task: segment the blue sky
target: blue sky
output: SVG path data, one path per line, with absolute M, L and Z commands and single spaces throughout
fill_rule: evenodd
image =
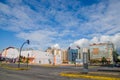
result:
M 42 49 L 43 50 L 50 46 L 55 46 L 63 48 L 67 48 L 72 45 L 78 45 L 83 46 L 87 44 L 91 44 L 93 42 L 103 42 L 110 41 L 114 43 L 117 47 L 118 48 L 120 48 L 118 44 L 120 39 L 120 18 L 119 20 L 120 14 L 120 9 L 119 11 L 120 1 L 118 0 L 0 0 L 0 50 L 1 50 L 9 46 L 13 46 L 19 48 L 24 41 L 28 39 L 32 42 L 31 43 L 28 47 L 26 44 L 26 48 L 27 47 L 38 49 Z

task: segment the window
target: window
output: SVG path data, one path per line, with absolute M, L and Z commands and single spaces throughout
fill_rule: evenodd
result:
M 93 54 L 98 54 L 99 52 L 99 48 L 93 48 Z

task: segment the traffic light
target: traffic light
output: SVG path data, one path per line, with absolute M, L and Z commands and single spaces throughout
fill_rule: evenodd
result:
M 30 42 L 31 41 L 27 40 L 27 44 L 30 44 Z

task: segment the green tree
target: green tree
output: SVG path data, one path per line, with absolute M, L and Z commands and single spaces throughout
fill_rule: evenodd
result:
M 116 62 L 117 62 L 118 58 L 119 55 L 118 55 L 117 51 L 113 51 L 113 61 Z
M 107 60 L 105 57 L 102 57 L 102 61 L 101 59 L 102 64 L 106 64 Z

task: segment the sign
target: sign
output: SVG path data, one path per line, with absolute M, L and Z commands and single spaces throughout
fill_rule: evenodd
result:
M 81 59 L 76 59 L 76 63 L 78 63 L 83 64 L 83 60 Z

